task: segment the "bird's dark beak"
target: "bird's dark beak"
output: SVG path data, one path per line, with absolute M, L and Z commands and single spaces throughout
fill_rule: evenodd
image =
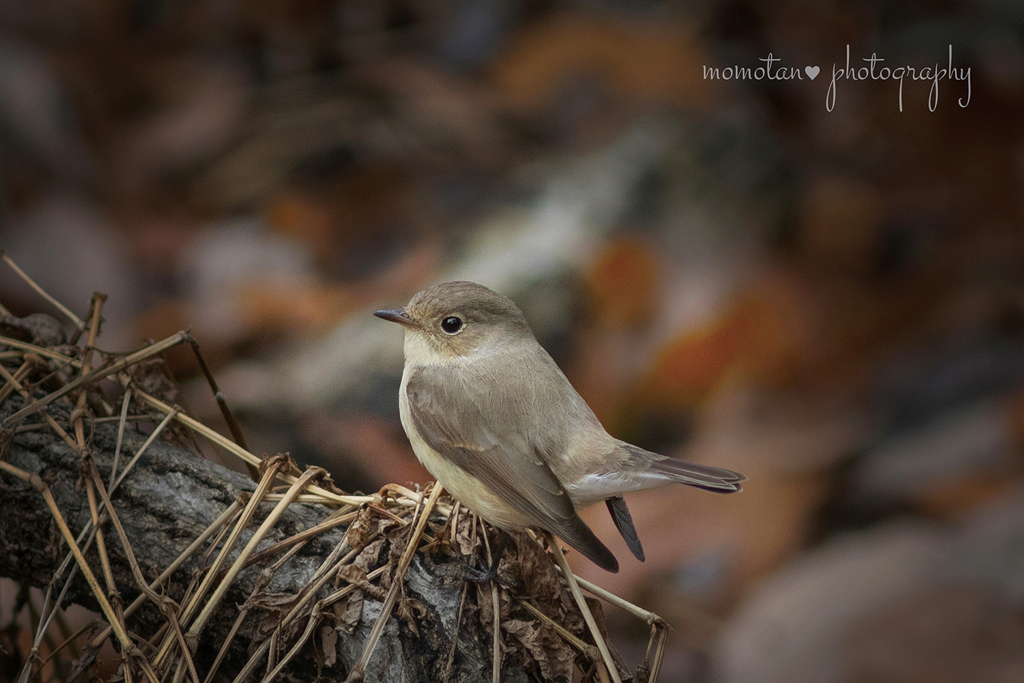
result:
M 415 326 L 419 324 L 407 314 L 403 307 L 395 309 L 386 309 L 375 311 L 374 315 L 380 318 L 407 326 Z

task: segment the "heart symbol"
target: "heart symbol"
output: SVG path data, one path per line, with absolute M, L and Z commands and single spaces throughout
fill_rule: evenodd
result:
M 820 70 L 818 66 L 805 66 L 805 72 L 811 80 L 814 80 L 819 73 Z

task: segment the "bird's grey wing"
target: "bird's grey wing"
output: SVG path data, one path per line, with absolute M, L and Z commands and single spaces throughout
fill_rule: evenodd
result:
M 618 564 L 614 556 L 579 517 L 567 493 L 546 462 L 546 454 L 540 452 L 522 427 L 533 416 L 525 414 L 521 396 L 508 395 L 509 389 L 495 386 L 484 378 L 475 378 L 482 381 L 466 381 L 449 367 L 427 366 L 413 370 L 406 387 L 410 415 L 421 438 L 432 448 L 479 481 L 537 526 L 553 533 L 607 571 L 617 572 Z

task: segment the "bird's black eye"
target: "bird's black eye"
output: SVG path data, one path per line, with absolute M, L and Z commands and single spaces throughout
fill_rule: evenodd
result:
M 441 327 L 444 332 L 451 335 L 458 333 L 463 327 L 463 322 L 459 317 L 449 316 L 442 320 Z

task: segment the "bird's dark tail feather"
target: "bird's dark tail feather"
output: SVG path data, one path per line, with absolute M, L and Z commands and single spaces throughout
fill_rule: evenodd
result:
M 631 515 L 623 497 L 615 496 L 605 501 L 616 527 L 632 554 L 641 562 L 645 562 L 645 556 L 642 545 L 632 521 Z
M 741 483 L 747 479 L 744 475 L 727 469 L 697 464 L 671 458 L 652 462 L 652 470 L 665 475 L 673 481 L 718 493 L 728 493 L 742 490 Z
M 650 458 L 650 466 L 652 471 L 663 475 L 673 482 L 681 483 L 717 493 L 728 493 L 742 490 L 741 483 L 746 480 L 745 476 L 732 470 L 689 462 L 643 451 Z M 643 450 L 633 446 L 638 451 Z
M 621 441 L 620 447 L 626 450 L 633 466 L 660 476 L 649 485 L 673 482 L 685 484 L 716 493 L 729 493 L 741 490 L 741 483 L 747 479 L 744 475 L 727 469 L 693 463 L 668 457 L 653 453 Z M 612 496 L 605 501 L 615 525 L 630 550 L 639 561 L 644 561 L 644 552 L 625 501 L 621 496 Z

